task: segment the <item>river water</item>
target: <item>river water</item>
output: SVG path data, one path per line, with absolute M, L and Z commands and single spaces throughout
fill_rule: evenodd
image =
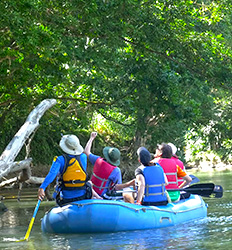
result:
M 201 182 L 211 182 L 224 187 L 224 194 L 223 198 L 203 198 L 208 205 L 208 217 L 204 219 L 179 225 L 174 227 L 149 230 L 135 231 L 114 233 L 63 235 L 45 234 L 41 232 L 40 222 L 45 212 L 56 204 L 53 202 L 42 202 L 38 212 L 31 232 L 29 241 L 17 242 L 16 241 L 24 238 L 26 232 L 33 214 L 33 211 L 37 202 L 36 195 L 36 190 L 23 189 L 22 193 L 21 202 L 17 201 L 15 192 L 11 190 L 3 194 L 6 198 L 3 203 L 8 207 L 8 211 L 0 214 L 0 249 L 5 249 L 14 250 L 18 249 L 33 250 L 45 250 L 52 249 L 63 250 L 74 249 L 87 250 L 91 249 L 110 250 L 117 250 L 121 249 L 132 250 L 159 249 L 178 249 L 191 250 L 195 249 L 206 250 L 225 249 L 227 250 L 232 249 L 232 242 L 231 238 L 232 232 L 232 215 L 230 210 L 232 206 L 232 184 L 231 179 L 232 175 L 229 170 L 224 172 L 216 172 L 204 173 L 198 172 L 193 174 L 199 178 Z

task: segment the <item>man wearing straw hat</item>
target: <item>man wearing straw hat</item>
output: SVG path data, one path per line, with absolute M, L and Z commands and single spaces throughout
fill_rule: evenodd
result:
M 91 184 L 87 180 L 87 175 L 86 171 L 87 165 L 87 156 L 82 152 L 84 151 L 77 136 L 75 135 L 64 135 L 61 139 L 59 145 L 62 150 L 64 154 L 54 158 L 52 165 L 49 172 L 44 181 L 41 185 L 38 191 L 38 199 L 43 200 L 45 196 L 45 190 L 50 183 L 57 177 L 57 183 L 55 191 L 53 197 L 56 198 L 58 205 L 62 205 L 71 202 L 79 200 L 88 199 L 92 199 L 92 188 Z

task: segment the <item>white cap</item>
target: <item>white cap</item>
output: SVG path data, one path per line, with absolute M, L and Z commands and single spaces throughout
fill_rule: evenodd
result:
M 60 147 L 65 153 L 73 155 L 79 155 L 84 152 L 82 145 L 81 147 L 80 142 L 77 136 L 73 135 L 64 135 L 61 139 L 59 145 Z
M 172 149 L 172 154 L 175 155 L 177 151 L 177 147 L 172 143 L 168 143 L 168 144 Z

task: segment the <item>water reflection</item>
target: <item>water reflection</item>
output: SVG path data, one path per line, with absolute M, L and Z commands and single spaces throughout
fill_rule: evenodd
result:
M 0 217 L 1 221 L 0 219 L 0 227 L 14 227 L 14 226 L 19 224 L 19 222 L 18 218 L 19 218 L 15 212 L 11 210 L 7 210 L 9 211 L 5 212 L 5 215 Z
M 102 249 L 104 250 L 109 249 L 113 249 L 117 250 L 122 249 L 134 250 L 153 249 L 193 249 L 193 245 L 189 243 L 189 235 L 197 241 L 195 247 L 199 246 L 201 250 L 202 245 L 200 243 L 202 240 L 202 226 L 206 223 L 206 220 L 199 220 L 198 222 L 187 224 L 189 225 L 181 225 L 178 227 L 174 227 L 157 229 L 140 231 L 124 232 L 108 234 L 94 234 L 72 235 L 62 235 L 56 236 L 52 235 L 48 236 L 50 242 L 50 246 L 53 249 L 80 249 L 84 250 L 91 249 Z

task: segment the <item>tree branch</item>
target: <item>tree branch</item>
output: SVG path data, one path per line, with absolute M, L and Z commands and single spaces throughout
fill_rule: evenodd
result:
M 5 176 L 11 172 L 12 164 L 14 160 L 20 151 L 25 142 L 39 125 L 39 121 L 40 119 L 43 115 L 45 111 L 57 103 L 55 99 L 45 99 L 31 112 L 27 118 L 25 123 L 24 124 L 16 134 L 11 141 L 7 146 L 0 157 L 0 179 Z

